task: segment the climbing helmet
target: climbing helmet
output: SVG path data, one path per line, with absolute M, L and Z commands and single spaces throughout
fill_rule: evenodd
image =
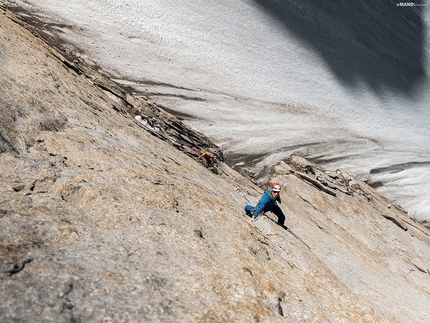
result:
M 282 187 L 281 184 L 280 184 L 276 182 L 275 182 L 271 184 L 271 190 L 275 192 L 280 192 Z

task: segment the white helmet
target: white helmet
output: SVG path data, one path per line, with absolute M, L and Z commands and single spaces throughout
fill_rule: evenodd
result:
M 274 192 L 280 192 L 282 187 L 281 184 L 280 184 L 276 182 L 275 182 L 271 184 L 271 190 Z

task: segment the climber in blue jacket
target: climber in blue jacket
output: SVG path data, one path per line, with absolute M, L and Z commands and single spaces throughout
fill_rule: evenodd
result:
M 285 217 L 282 211 L 276 202 L 282 203 L 279 195 L 282 187 L 279 183 L 275 182 L 271 184 L 270 189 L 266 190 L 256 206 L 246 205 L 244 209 L 247 215 L 251 217 L 251 222 L 255 221 L 255 220 L 260 214 L 264 214 L 265 212 L 270 211 L 276 215 L 278 219 L 278 225 L 284 225 Z

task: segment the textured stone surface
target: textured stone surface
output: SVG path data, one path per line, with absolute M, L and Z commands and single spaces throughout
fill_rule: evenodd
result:
M 142 100 L 133 97 L 83 64 L 66 59 L 11 19 L 11 13 L 1 12 L 0 17 L 0 148 L 0 322 L 370 322 L 428 322 L 430 318 L 430 262 L 429 231 L 409 218 L 400 208 L 343 171 L 323 172 L 304 159 L 296 156 L 273 167 L 273 179 L 287 185 L 281 193 L 288 231 L 278 226 L 268 217 L 262 217 L 251 226 L 242 209 L 246 203 L 255 204 L 262 193 L 261 189 L 222 163 L 220 175 L 214 175 L 194 160 L 190 146 L 213 146 L 205 137 L 186 128 L 175 118 Z

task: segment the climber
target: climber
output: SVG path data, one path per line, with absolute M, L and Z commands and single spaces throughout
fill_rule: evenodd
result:
M 214 160 L 211 153 L 209 151 L 205 151 L 199 155 L 196 160 L 199 161 L 201 161 L 205 167 L 212 171 L 212 172 L 217 173 L 217 171 L 215 167 Z
M 258 216 L 265 213 L 265 212 L 270 211 L 276 215 L 278 219 L 278 224 L 282 226 L 284 225 L 285 217 L 282 211 L 276 202 L 282 203 L 279 195 L 282 187 L 279 183 L 275 182 L 271 184 L 269 189 L 265 191 L 263 195 L 256 206 L 254 207 L 250 205 L 246 205 L 244 209 L 247 215 L 252 217 L 251 218 L 250 222 L 255 221 Z

